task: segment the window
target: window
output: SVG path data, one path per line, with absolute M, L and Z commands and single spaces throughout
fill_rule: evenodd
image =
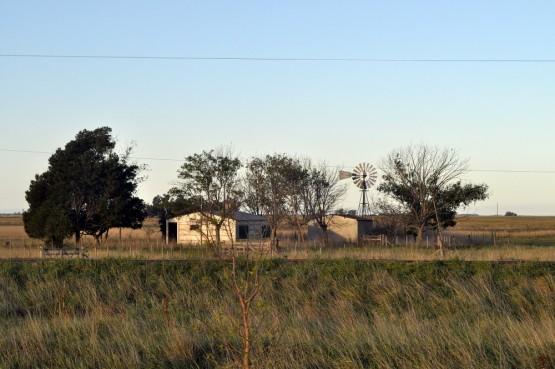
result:
M 271 230 L 270 226 L 266 225 L 262 225 L 261 230 L 262 239 L 263 238 L 269 238 L 271 235 Z
M 200 229 L 200 225 L 196 224 L 191 224 L 190 226 L 190 230 L 193 231 L 201 230 Z
M 243 239 L 247 239 L 248 237 L 249 230 L 248 225 L 239 225 L 237 228 L 237 238 L 238 240 Z

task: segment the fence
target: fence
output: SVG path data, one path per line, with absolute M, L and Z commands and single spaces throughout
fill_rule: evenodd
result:
M 166 244 L 160 237 L 146 238 L 113 238 L 106 240 L 99 244 L 95 243 L 93 239 L 84 237 L 80 245 L 76 245 L 74 240 L 68 240 L 64 246 L 70 248 L 84 247 L 87 251 L 88 257 L 92 259 L 108 257 L 142 259 L 172 259 L 211 258 L 215 257 L 214 249 L 203 245 L 194 246 L 177 244 Z M 395 236 L 377 235 L 363 238 L 358 244 L 346 242 L 336 242 L 325 245 L 322 241 L 299 242 L 292 240 L 282 240 L 276 255 L 294 258 L 299 257 L 319 257 L 325 255 L 369 255 L 379 249 L 395 249 L 400 251 L 405 247 L 413 248 L 417 247 L 416 239 L 411 236 Z M 465 249 L 478 246 L 489 248 L 497 246 L 524 245 L 555 246 L 555 231 L 501 230 L 465 232 L 449 230 L 442 232 L 442 244 L 449 249 Z M 45 246 L 42 241 L 25 238 L 0 238 L 0 259 L 33 259 L 41 257 L 41 249 Z M 434 231 L 423 235 L 423 240 L 419 247 L 433 251 L 437 235 Z M 230 252 L 223 252 L 219 255 L 227 256 Z M 239 244 L 235 251 L 242 251 Z

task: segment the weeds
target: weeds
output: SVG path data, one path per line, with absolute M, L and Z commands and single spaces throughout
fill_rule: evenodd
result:
M 284 368 L 482 368 L 489 367 L 522 368 L 553 368 L 555 362 L 555 264 L 534 262 L 504 263 L 454 261 L 414 263 L 382 262 L 351 259 L 321 260 L 293 263 L 273 259 L 265 264 L 263 281 L 252 307 L 261 319 L 251 320 L 252 339 L 251 354 L 252 366 Z M 237 365 L 227 347 L 243 347 L 228 314 L 237 314 L 236 295 L 225 276 L 224 270 L 231 271 L 232 265 L 216 261 L 158 262 L 119 260 L 1 262 L 0 270 L 0 366 L 60 368 L 91 367 L 229 368 Z

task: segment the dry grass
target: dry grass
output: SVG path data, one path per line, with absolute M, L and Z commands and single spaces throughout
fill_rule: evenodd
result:
M 3 226 L 23 226 L 22 216 L 18 215 L 0 215 L 0 227 Z
M 457 241 L 453 243 L 447 254 L 447 259 L 474 260 L 535 260 L 542 261 L 555 260 L 555 253 L 552 248 L 555 244 L 555 217 L 505 217 L 477 216 L 461 218 L 455 228 L 446 233 L 457 237 Z M 84 237 L 84 244 L 88 249 L 90 258 L 103 258 L 107 257 L 149 259 L 212 258 L 212 253 L 205 248 L 193 248 L 185 246 L 167 247 L 161 239 L 157 219 L 151 218 L 146 220 L 142 230 L 121 229 L 121 239 L 119 229 L 111 230 L 108 240 L 97 246 L 91 237 Z M 351 245 L 336 245 L 330 248 L 323 248 L 317 243 L 304 244 L 282 243 L 283 249 L 278 256 L 293 259 L 331 258 L 354 257 L 363 259 L 398 260 L 438 260 L 439 256 L 433 249 L 433 234 L 421 249 L 410 245 L 410 239 L 407 247 L 405 237 L 398 237 L 399 246 L 381 247 L 373 245 L 358 247 Z M 40 241 L 31 239 L 24 233 L 21 216 L 0 216 L 0 258 L 33 258 L 40 257 Z M 68 245 L 74 244 L 70 239 Z M 495 246 L 493 237 L 495 232 Z
M 452 262 L 448 263 L 381 263 L 343 259 L 334 261 L 316 260 L 304 263 L 273 262 L 265 267 L 263 288 L 252 312 L 256 338 L 253 344 L 253 365 L 258 368 L 412 368 L 416 369 L 469 368 L 551 368 L 555 366 L 555 265 L 528 263 L 513 264 Z M 3 333 L 0 338 L 0 362 L 6 367 L 73 368 L 77 367 L 144 368 L 237 368 L 230 353 L 240 339 L 231 319 L 239 311 L 228 279 L 230 264 L 214 262 L 146 263 L 118 260 L 92 262 L 0 263 L 0 325 Z
M 480 231 L 503 230 L 522 230 L 526 231 L 551 230 L 555 230 L 555 216 L 517 216 L 513 217 L 507 216 L 469 216 L 457 218 L 457 224 L 454 229 L 460 231 Z

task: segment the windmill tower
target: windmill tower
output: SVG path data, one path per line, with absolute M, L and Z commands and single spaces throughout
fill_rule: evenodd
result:
M 373 166 L 368 163 L 361 163 L 354 168 L 352 172 L 344 171 L 340 171 L 339 176 L 339 180 L 351 178 L 356 186 L 360 188 L 361 194 L 357 215 L 362 217 L 366 217 L 370 215 L 369 201 L 368 198 L 367 193 L 370 187 L 376 182 L 377 176 L 377 170 Z

